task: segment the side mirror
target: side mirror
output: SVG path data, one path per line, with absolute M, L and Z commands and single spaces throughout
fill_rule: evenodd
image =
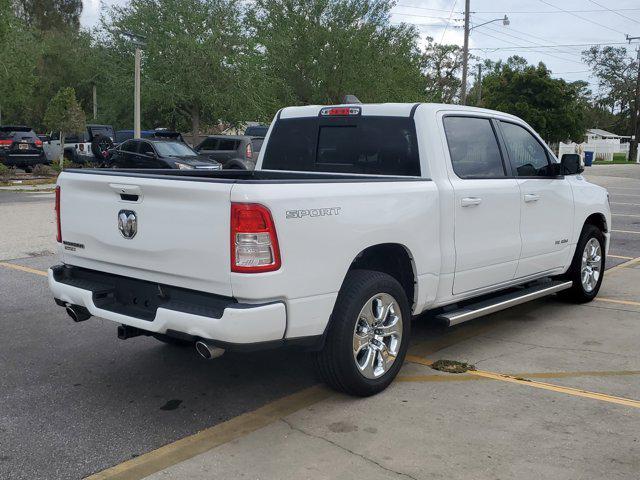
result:
M 581 162 L 581 158 L 579 154 L 563 154 L 561 160 L 561 174 L 566 175 L 574 175 L 582 173 L 584 171 L 584 167 Z

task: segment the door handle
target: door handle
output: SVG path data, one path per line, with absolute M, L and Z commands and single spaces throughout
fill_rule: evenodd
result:
M 482 203 L 482 198 L 478 197 L 465 197 L 461 199 L 461 206 L 463 207 L 467 207 L 476 206 Z
M 536 194 L 524 194 L 524 200 L 526 203 L 535 202 L 539 200 L 540 198 L 540 196 Z

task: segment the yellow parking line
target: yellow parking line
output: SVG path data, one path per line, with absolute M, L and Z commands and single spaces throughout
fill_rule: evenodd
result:
M 511 383 L 557 392 L 580 397 L 593 399 L 607 402 L 636 408 L 640 408 L 640 401 L 594 392 L 568 387 L 545 383 L 523 378 L 513 377 L 513 376 L 478 370 L 467 372 L 471 375 Z
M 597 301 L 613 303 L 618 304 L 636 306 L 640 306 L 640 302 L 633 301 L 627 300 L 621 300 L 608 298 L 596 297 L 595 300 Z
M 640 234 L 640 231 L 636 231 L 618 230 L 611 230 L 611 232 L 622 233 Z
M 251 433 L 301 409 L 306 408 L 329 397 L 334 393 L 325 387 L 316 385 L 297 393 L 272 402 L 252 412 L 246 413 L 159 448 L 98 473 L 88 476 L 85 480 L 127 480 L 140 479 L 214 448 Z
M 30 273 L 43 276 L 47 276 L 47 272 L 20 265 L 3 262 L 0 262 L 0 266 L 12 269 Z
M 608 254 L 607 257 L 612 258 L 622 259 L 626 260 L 630 260 L 634 259 L 634 257 L 622 256 L 618 255 Z
M 631 267 L 639 263 L 640 263 L 640 256 L 635 258 L 627 261 L 621 264 L 615 266 L 607 270 L 606 269 L 606 274 L 609 275 L 614 272 L 619 271 L 625 268 Z
M 627 371 L 582 371 L 560 372 L 510 373 L 508 376 L 521 379 L 536 378 L 561 378 L 584 377 L 630 376 L 640 375 L 640 370 L 631 370 Z M 470 372 L 465 374 L 435 375 L 404 375 L 398 376 L 396 380 L 400 382 L 418 383 L 423 382 L 448 382 L 478 380 L 486 380 L 489 378 L 471 375 Z

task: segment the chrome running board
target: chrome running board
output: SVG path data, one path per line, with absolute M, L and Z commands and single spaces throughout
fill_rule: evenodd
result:
M 536 299 L 570 288 L 572 285 L 572 281 L 552 281 L 521 289 L 518 291 L 507 293 L 453 310 L 439 314 L 436 318 L 447 326 L 452 326 L 458 324 L 483 316 L 487 315 Z

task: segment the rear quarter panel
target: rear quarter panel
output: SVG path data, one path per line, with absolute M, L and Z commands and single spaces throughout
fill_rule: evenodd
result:
M 288 338 L 322 333 L 348 269 L 358 253 L 371 246 L 387 243 L 396 243 L 404 246 L 412 258 L 418 283 L 416 295 L 417 305 L 426 303 L 427 289 L 421 289 L 422 279 L 436 278 L 440 268 L 439 223 L 439 205 L 436 185 L 429 180 L 413 179 L 409 181 L 366 181 L 351 183 L 280 183 L 236 184 L 231 191 L 231 202 L 261 203 L 270 209 L 275 223 L 283 265 L 278 271 L 258 274 L 231 273 L 232 292 L 237 299 L 248 302 L 264 299 L 284 299 L 288 306 Z M 317 215 L 309 214 L 294 219 L 288 211 L 317 211 L 322 209 L 331 209 L 338 214 Z

